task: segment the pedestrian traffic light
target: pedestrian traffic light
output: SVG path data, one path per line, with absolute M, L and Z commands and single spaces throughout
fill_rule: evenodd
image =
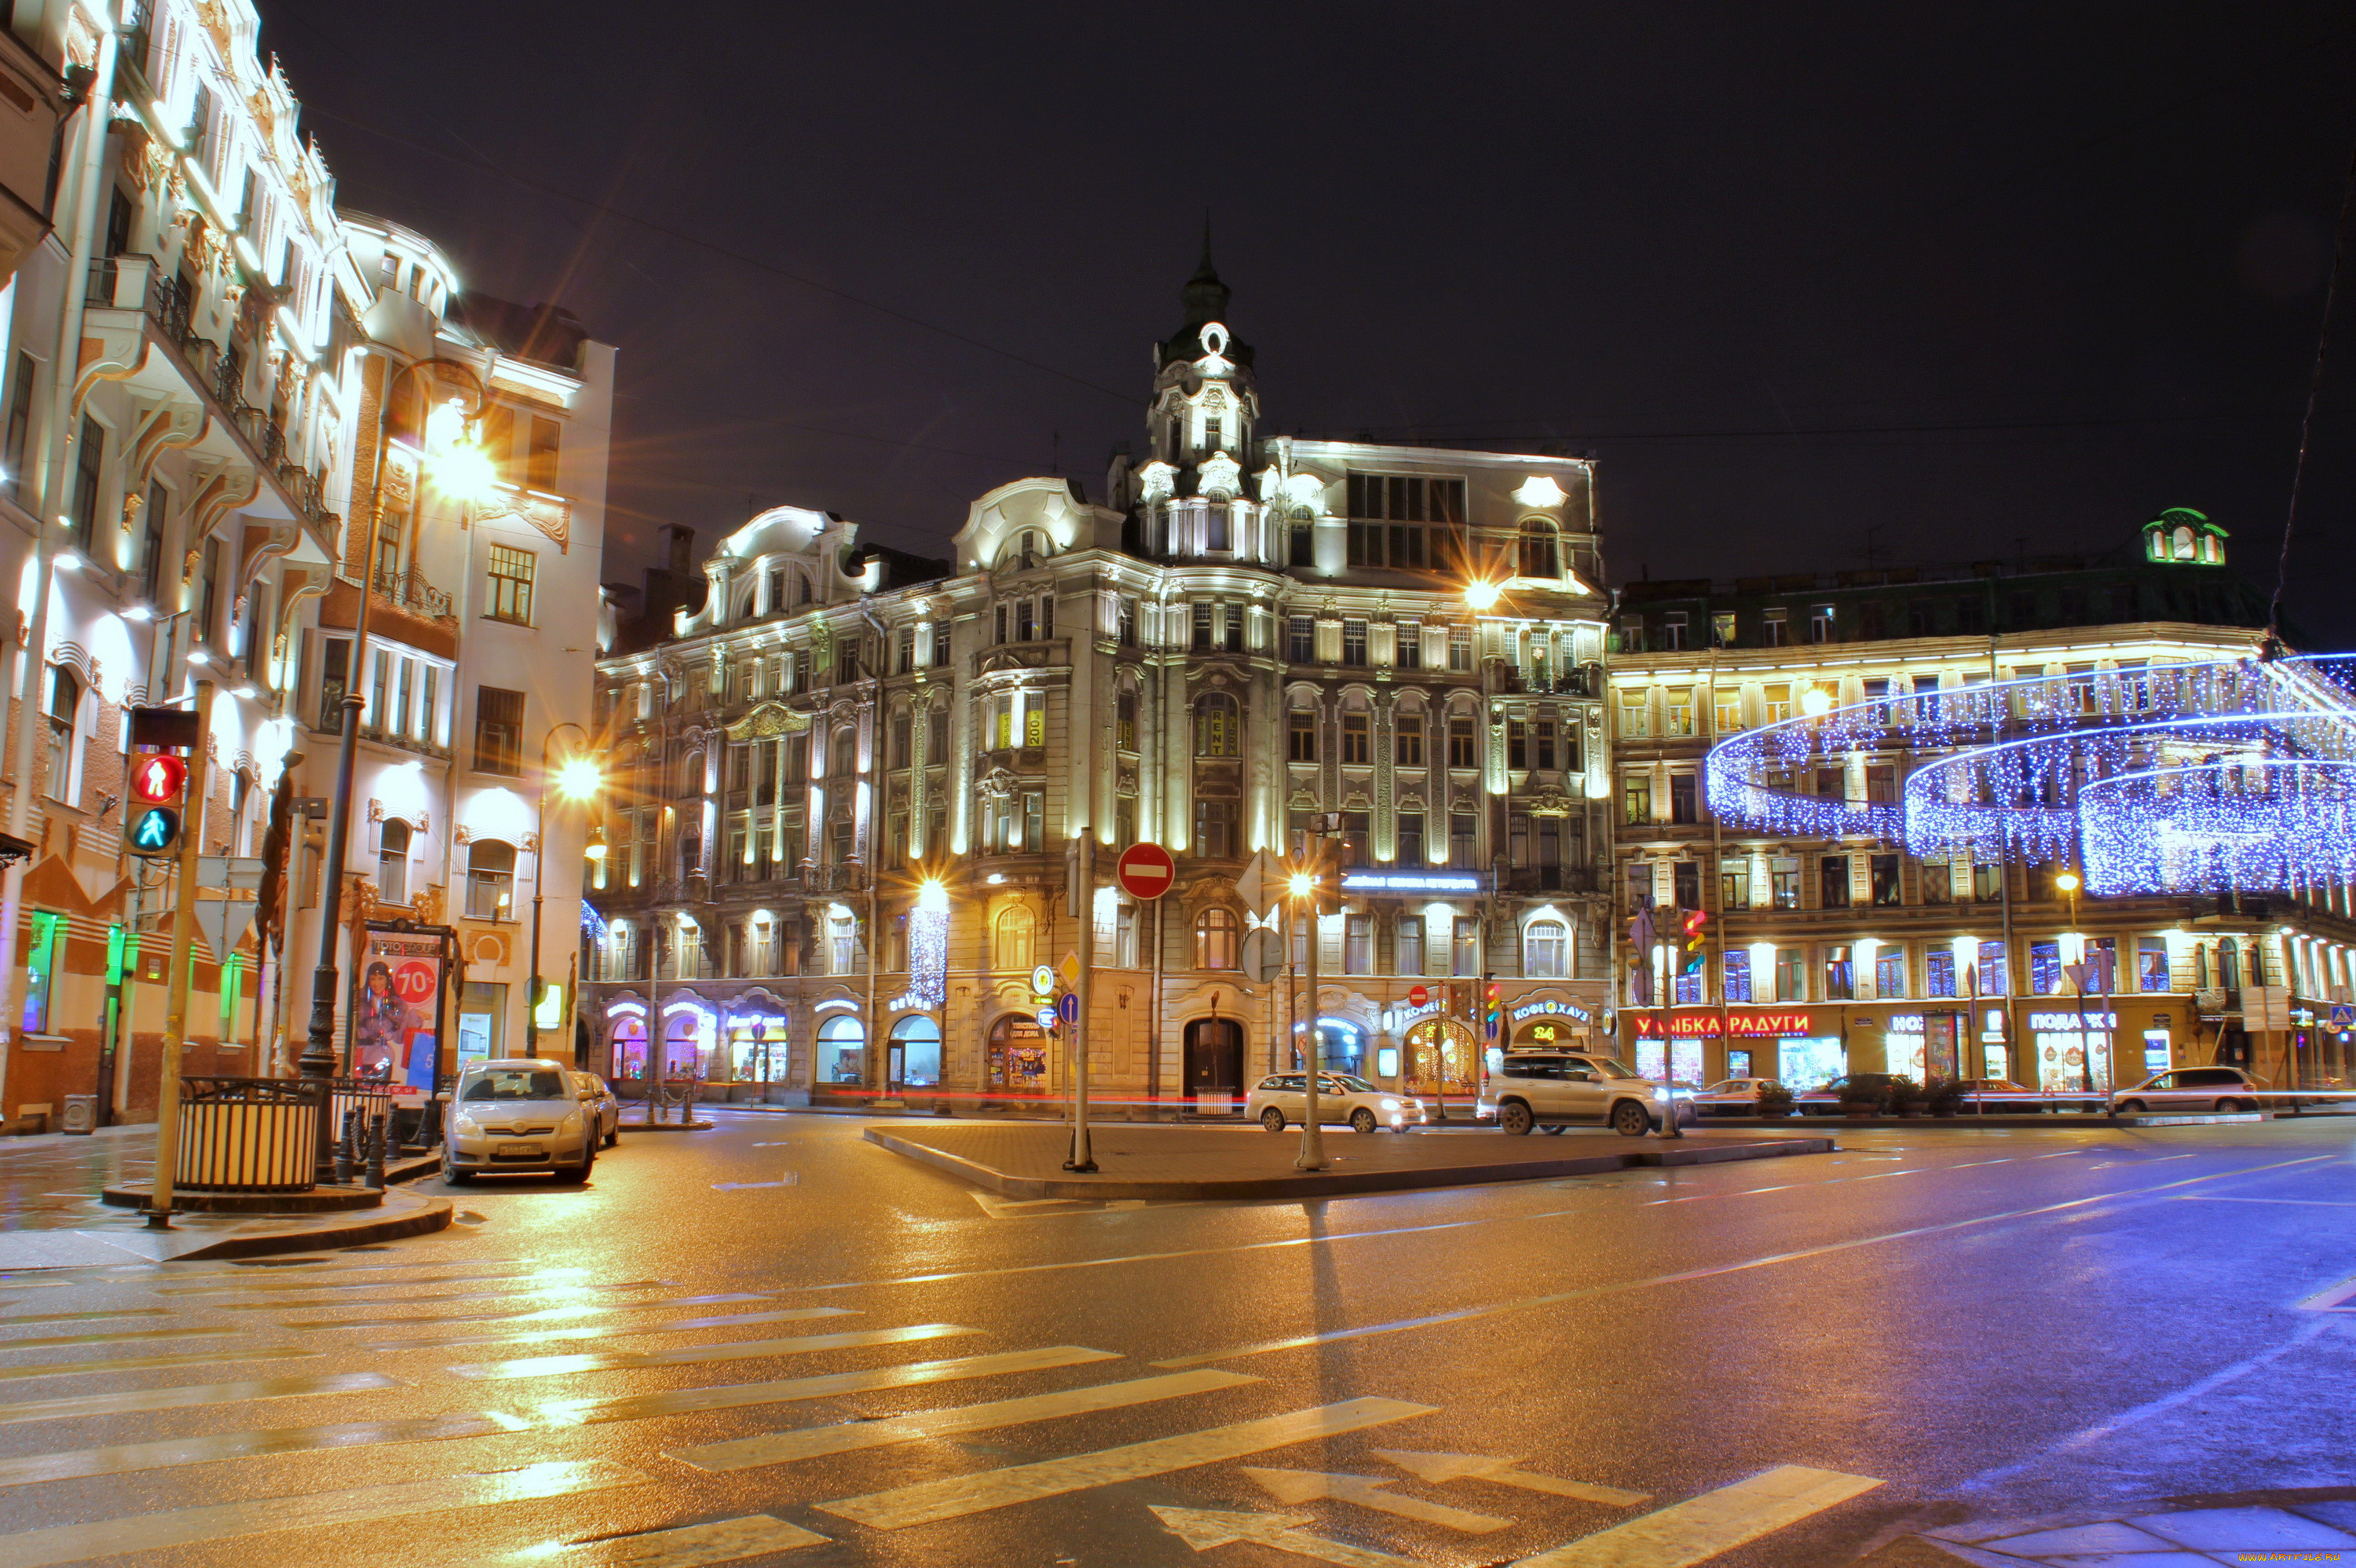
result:
M 171 853 L 178 841 L 181 828 L 181 820 L 178 812 L 166 805 L 152 805 L 137 818 L 133 827 L 127 847 L 132 853 L 148 857 L 163 856 Z
M 186 788 L 187 764 L 180 757 L 166 752 L 141 754 L 134 763 L 131 780 L 134 799 L 146 805 L 166 805 L 177 802 Z
M 1686 975 L 1698 975 L 1704 967 L 1706 944 L 1705 931 L 1708 917 L 1705 911 L 1690 910 L 1685 912 L 1682 927 L 1682 951 L 1680 973 Z

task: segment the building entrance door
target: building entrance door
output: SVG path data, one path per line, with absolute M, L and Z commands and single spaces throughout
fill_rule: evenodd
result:
M 1185 1093 L 1197 1100 L 1205 1096 L 1232 1099 L 1242 1092 L 1244 1043 L 1241 1023 L 1235 1019 L 1211 1019 L 1193 1020 L 1186 1026 L 1183 1040 Z
M 905 1082 L 905 1046 L 895 1040 L 889 1043 L 887 1049 L 887 1093 L 896 1094 L 903 1089 Z

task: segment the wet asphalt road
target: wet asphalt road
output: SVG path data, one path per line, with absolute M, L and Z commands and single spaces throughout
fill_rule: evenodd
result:
M 2299 1307 L 2356 1275 L 2356 1118 L 2169 1129 L 1846 1129 L 1835 1156 L 1303 1203 L 1012 1206 L 862 1142 L 857 1119 L 723 1113 L 710 1134 L 625 1136 L 584 1188 L 524 1178 L 451 1189 L 463 1221 L 443 1234 L 316 1260 L 21 1273 L 0 1277 L 0 1562 L 489 1563 L 691 1563 L 1263 1565 L 1511 1563 L 1786 1465 L 1859 1478 L 1749 1541 L 1699 1559 L 1673 1541 L 1622 1563 L 1845 1564 L 1906 1525 L 2073 1511 L 2158 1498 L 2356 1486 L 2356 1295 L 2329 1311 Z M 112 1137 L 68 1153 L 0 1149 L 0 1205 L 24 1205 L 145 1150 Z M 1515 1461 L 1505 1477 L 1419 1478 L 1394 1451 Z M 1317 1472 L 1378 1478 L 1355 1499 L 1301 1499 Z M 629 1541 L 611 1538 L 764 1514 L 776 1522 Z M 1154 1508 L 1256 1516 L 1238 1526 Z

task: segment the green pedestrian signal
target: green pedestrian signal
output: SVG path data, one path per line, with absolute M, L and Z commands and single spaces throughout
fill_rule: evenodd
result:
M 170 853 L 178 839 L 181 825 L 179 815 L 170 807 L 152 806 L 140 816 L 134 824 L 128 847 L 133 853 L 146 856 L 155 856 Z

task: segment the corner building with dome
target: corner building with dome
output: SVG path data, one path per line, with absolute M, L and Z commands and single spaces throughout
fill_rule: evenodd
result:
M 1329 1064 L 1471 1111 L 1489 988 L 1500 1017 L 1494 1043 L 1607 1039 L 1611 767 L 1602 720 L 1606 615 L 1590 461 L 1263 435 L 1254 349 L 1229 326 L 1229 293 L 1207 258 L 1183 289 L 1183 322 L 1156 347 L 1142 455 L 1117 454 L 1099 497 L 1065 477 L 1015 478 L 974 500 L 946 562 L 862 543 L 856 522 L 787 506 L 757 514 L 698 564 L 683 529 L 640 604 L 608 603 L 596 704 L 615 773 L 583 931 L 584 1001 L 597 1029 L 592 1063 L 636 1095 L 650 1070 L 700 1077 L 704 1099 L 1056 1109 L 1071 1081 L 1068 1031 L 1042 1029 L 1033 973 L 1081 950 L 1066 863 L 1076 837 L 1097 844 L 1088 1061 L 1092 1094 L 1108 1111 L 1223 1112 L 1265 1072 L 1290 1065 L 1313 1016 Z M 1338 819 L 1339 907 L 1318 918 L 1318 995 L 1296 932 L 1292 971 L 1256 986 L 1241 968 L 1245 938 L 1270 911 L 1247 909 L 1236 886 L 1256 851 L 1290 852 L 1314 816 Z M 1162 898 L 1135 901 L 1112 885 L 1116 856 L 1139 840 L 1168 848 L 1177 876 Z

